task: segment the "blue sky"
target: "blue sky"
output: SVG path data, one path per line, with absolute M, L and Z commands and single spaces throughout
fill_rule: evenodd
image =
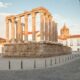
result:
M 30 10 L 34 8 L 42 6 L 48 9 L 49 11 L 50 12 L 51 12 L 54 18 L 58 24 L 58 30 L 61 28 L 64 23 L 68 24 L 66 25 L 69 26 L 71 33 L 72 34 L 79 34 L 80 32 L 80 4 L 79 0 L 0 0 L 0 26 L 1 24 L 0 29 L 0 36 L 4 36 L 5 34 L 5 19 L 2 19 L 6 17 L 5 16 L 9 14 L 13 14 L 17 13 L 15 14 L 21 13 L 25 11 Z

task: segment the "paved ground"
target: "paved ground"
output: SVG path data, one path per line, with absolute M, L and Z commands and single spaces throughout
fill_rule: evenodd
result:
M 66 64 L 62 66 L 50 69 L 41 70 L 37 70 L 25 71 L 0 71 L 0 80 L 80 80 L 80 59 L 78 60 L 77 60 L 71 63 Z

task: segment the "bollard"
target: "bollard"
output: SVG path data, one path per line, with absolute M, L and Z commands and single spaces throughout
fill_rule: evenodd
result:
M 36 60 L 34 60 L 34 70 L 36 67 Z
M 46 60 L 45 58 L 45 69 L 47 67 Z
M 9 60 L 9 71 L 11 68 L 11 64 Z
M 23 63 L 21 59 L 21 69 L 23 69 Z
M 66 56 L 65 58 L 65 63 L 66 61 Z
M 60 62 L 60 55 L 59 57 L 59 64 Z
M 50 60 L 50 66 L 52 66 L 52 57 Z
M 55 59 L 55 64 L 57 64 L 56 57 Z

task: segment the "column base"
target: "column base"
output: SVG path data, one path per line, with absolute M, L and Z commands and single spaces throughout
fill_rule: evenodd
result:
M 17 41 L 18 43 L 22 43 L 22 41 Z
M 24 43 L 28 43 L 27 39 L 26 41 L 25 39 Z
M 16 40 L 14 39 L 12 40 L 11 41 L 12 44 L 16 43 Z
M 7 41 L 6 40 L 6 44 L 9 44 L 11 42 Z

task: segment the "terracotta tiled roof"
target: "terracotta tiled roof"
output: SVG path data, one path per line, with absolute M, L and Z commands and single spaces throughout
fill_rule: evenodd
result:
M 80 35 L 69 35 L 71 36 L 67 37 L 68 39 L 71 38 L 80 38 Z M 58 39 L 65 40 L 65 38 L 60 38 L 62 37 L 58 36 Z
M 0 40 L 7 40 L 5 39 L 0 37 Z
M 0 44 L 7 42 L 6 41 L 6 39 L 0 37 Z
M 33 33 L 32 32 L 28 32 L 29 35 Z M 39 31 L 36 31 L 37 34 Z M 23 34 L 25 34 L 24 31 Z
M 71 35 L 70 38 L 80 38 L 80 35 Z

